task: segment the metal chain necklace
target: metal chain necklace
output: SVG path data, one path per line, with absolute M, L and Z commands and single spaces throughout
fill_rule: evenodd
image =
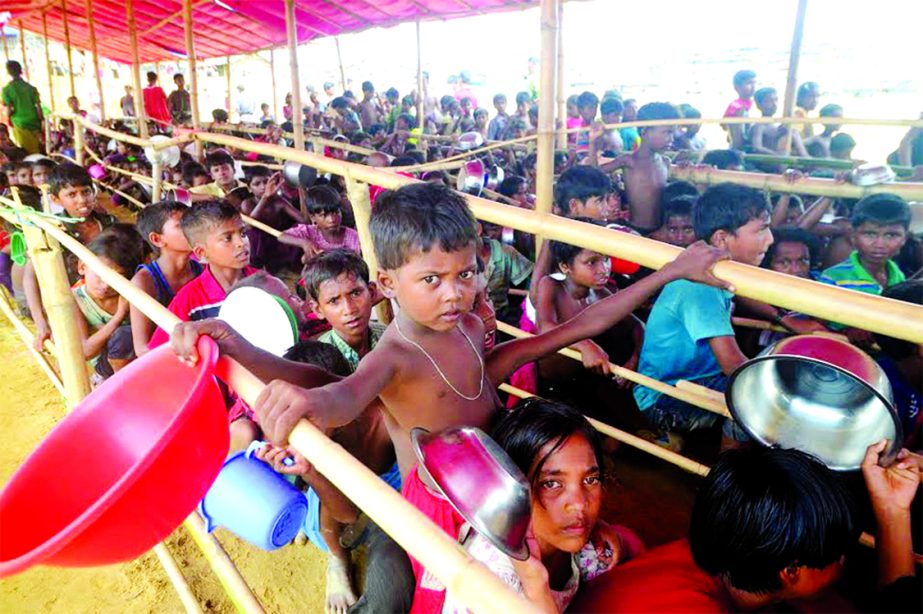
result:
M 464 399 L 470 401 L 474 401 L 481 397 L 483 392 L 485 376 L 485 368 L 483 358 L 469 337 L 461 327 L 458 328 L 476 356 L 478 360 L 480 371 L 479 388 L 478 393 L 474 396 L 468 396 L 459 391 L 448 379 L 432 356 L 418 343 L 408 337 L 402 332 L 397 317 L 393 322 L 399 335 L 406 341 L 416 347 L 431 363 L 437 373 L 445 383 L 455 394 Z

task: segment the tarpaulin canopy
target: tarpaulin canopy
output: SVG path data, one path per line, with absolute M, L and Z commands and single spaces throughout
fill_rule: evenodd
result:
M 298 42 L 302 43 L 316 38 L 358 31 L 373 27 L 388 26 L 407 21 L 452 18 L 505 10 L 526 8 L 537 4 L 537 0 L 295 0 Z M 284 0 L 193 0 L 193 25 L 196 53 L 199 58 L 219 57 L 283 46 L 286 42 Z M 185 58 L 181 0 L 136 0 L 134 4 L 139 42 L 141 62 Z M 68 0 L 65 5 L 61 0 L 5 0 L 2 9 L 12 13 L 11 25 L 41 34 L 43 30 L 42 15 L 46 16 L 49 38 L 64 42 L 64 5 L 66 9 L 72 47 L 89 50 L 90 42 L 87 18 L 86 0 Z M 103 57 L 129 64 L 132 60 L 124 0 L 93 0 L 93 13 L 98 52 Z

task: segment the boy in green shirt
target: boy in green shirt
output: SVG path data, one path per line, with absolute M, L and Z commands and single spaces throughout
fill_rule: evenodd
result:
M 41 153 L 42 147 L 40 138 L 41 134 L 43 117 L 39 93 L 36 88 L 25 81 L 21 78 L 22 68 L 20 63 L 12 60 L 6 63 L 7 72 L 12 79 L 2 90 L 2 102 L 7 108 L 13 130 L 12 136 L 15 143 L 29 154 Z

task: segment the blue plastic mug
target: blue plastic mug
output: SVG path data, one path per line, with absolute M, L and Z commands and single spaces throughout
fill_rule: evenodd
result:
M 264 550 L 271 551 L 291 542 L 301 527 L 307 513 L 307 507 L 304 495 L 266 463 L 252 456 L 252 452 L 238 452 L 227 459 L 218 476 L 200 504 L 199 510 L 205 519 L 209 533 L 218 526 L 222 526 L 244 540 Z

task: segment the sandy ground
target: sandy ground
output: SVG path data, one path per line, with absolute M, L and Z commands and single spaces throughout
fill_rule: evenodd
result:
M 136 560 L 120 565 L 86 569 L 36 567 L 16 576 L 0 581 L 0 611 L 7 613 L 160 612 L 179 612 L 184 609 L 154 553 L 149 553 Z M 65 412 L 63 403 L 5 318 L 0 317 L 0 353 L 4 368 L 0 384 L 0 431 L 6 434 L 4 444 L 0 449 L 0 484 L 5 484 L 22 461 Z M 263 552 L 218 529 L 216 534 L 266 610 L 270 612 L 323 612 L 325 559 L 311 546 L 290 546 L 272 553 Z M 166 541 L 168 546 L 205 611 L 232 612 L 234 608 L 185 529 L 180 528 Z

